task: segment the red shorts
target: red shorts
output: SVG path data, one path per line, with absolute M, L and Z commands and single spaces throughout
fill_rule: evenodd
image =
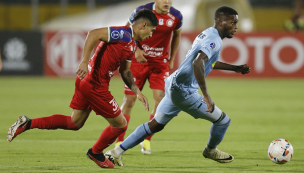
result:
M 168 62 L 164 63 L 162 62 L 153 64 L 141 63 L 143 64 L 136 62 L 132 61 L 130 69 L 134 78 L 136 85 L 140 88 L 138 89 L 142 90 L 147 79 L 149 80 L 151 90 L 152 89 L 156 89 L 164 91 L 164 88 L 165 84 L 164 79 L 169 76 L 169 71 Z M 124 92 L 125 94 L 134 95 L 134 94 L 125 84 Z
M 75 92 L 73 96 L 72 100 L 70 104 L 70 107 L 74 109 L 81 110 L 89 109 L 93 110 L 96 114 L 96 115 L 100 115 L 107 118 L 112 118 L 116 117 L 121 113 L 121 109 L 108 89 L 108 86 L 102 87 L 95 87 L 91 84 L 85 81 L 86 80 L 80 80 L 78 76 L 75 83 Z

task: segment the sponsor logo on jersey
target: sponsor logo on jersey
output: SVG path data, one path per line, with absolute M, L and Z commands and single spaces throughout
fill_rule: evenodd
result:
M 149 46 L 144 44 L 143 46 L 142 44 L 142 47 L 147 54 L 152 57 L 161 56 L 163 55 L 164 47 L 149 47 Z
M 213 42 L 209 44 L 210 48 L 214 49 L 216 46 L 217 45 Z
M 120 33 L 119 32 L 115 30 L 115 32 L 114 30 L 111 34 L 111 37 L 114 39 L 118 39 L 120 37 Z
M 176 18 L 170 13 L 168 13 L 166 14 L 174 20 Z
M 159 19 L 159 25 L 163 25 L 164 23 L 163 19 Z
M 168 27 L 172 27 L 173 25 L 173 20 L 169 19 L 169 21 L 168 19 L 166 23 Z

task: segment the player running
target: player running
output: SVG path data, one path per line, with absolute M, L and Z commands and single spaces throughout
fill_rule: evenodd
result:
M 136 8 L 131 16 L 130 16 L 128 24 L 129 25 L 134 23 L 134 15 L 140 10 L 145 8 L 153 11 L 158 19 L 159 23 L 152 37 L 143 41 L 139 41 L 139 47 L 136 52 L 136 59 L 132 58 L 131 71 L 135 80 L 136 85 L 142 90 L 145 84 L 146 80 L 148 80 L 153 93 L 154 105 L 149 120 L 153 118 L 159 103 L 165 94 L 164 89 L 165 84 L 164 79 L 169 76 L 169 72 L 173 67 L 174 62 L 181 36 L 182 18 L 182 14 L 172 6 L 172 0 L 153 0 L 155 1 Z M 129 121 L 132 109 L 136 100 L 136 96 L 126 85 L 124 92 L 125 94 L 121 108 L 122 112 L 129 124 Z M 141 150 L 142 154 L 151 154 L 150 143 L 152 135 L 146 138 L 141 144 Z M 124 139 L 125 132 L 118 137 L 116 145 L 117 147 Z
M 78 74 L 75 84 L 75 92 L 70 105 L 72 109 L 72 115 L 68 116 L 57 114 L 47 117 L 30 119 L 25 116 L 20 116 L 17 121 L 8 129 L 7 140 L 10 142 L 18 135 L 27 130 L 35 128 L 44 129 L 55 129 L 78 130 L 83 126 L 92 110 L 98 115 L 102 116 L 111 124 L 104 129 L 96 143 L 87 152 L 87 157 L 94 161 L 100 168 L 113 168 L 114 164 L 104 157 L 103 150 L 113 143 L 120 134 L 126 131 L 127 127 L 127 123 L 118 105 L 108 89 L 110 80 L 113 75 L 115 70 L 119 67 L 119 71 L 123 80 L 128 87 L 135 93 L 137 98 L 143 103 L 145 109 L 149 110 L 148 100 L 141 92 L 134 82 L 132 74 L 130 70 L 130 60 L 134 55 L 137 45 L 135 40 L 144 40 L 152 36 L 158 23 L 157 19 L 152 11 L 146 9 L 138 11 L 134 18 L 134 22 L 131 26 L 111 27 L 96 29 L 89 32 L 86 39 L 84 47 L 83 58 L 76 73 Z M 95 45 L 99 40 L 103 40 L 98 46 L 93 57 L 90 60 L 90 54 Z
M 214 160 L 221 163 L 227 163 L 232 162 L 234 158 L 231 154 L 218 150 L 217 147 L 224 137 L 231 120 L 227 115 L 214 104 L 208 92 L 205 77 L 209 74 L 212 69 L 228 70 L 246 74 L 250 72 L 250 67 L 246 65 L 232 65 L 221 62 L 218 61 L 219 56 L 222 45 L 222 39 L 227 38 L 232 38 L 237 29 L 238 14 L 234 9 L 224 6 L 217 9 L 215 13 L 215 25 L 205 30 L 197 36 L 188 52 L 184 61 L 176 71 L 167 78 L 165 80 L 165 96 L 160 103 L 157 109 L 154 119 L 139 126 L 118 146 L 111 150 L 106 152 L 105 155 L 112 161 L 118 165 L 123 165 L 121 161 L 121 156 L 124 152 L 140 143 L 143 139 L 152 134 L 162 130 L 169 121 L 176 116 L 177 116 L 180 111 L 183 111 L 195 118 L 201 118 L 212 122 L 209 139 L 207 144 L 202 153 L 204 157 Z M 204 95 L 198 93 L 199 87 Z

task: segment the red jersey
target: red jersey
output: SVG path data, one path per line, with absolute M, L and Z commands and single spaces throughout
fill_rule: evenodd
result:
M 120 27 L 109 27 L 109 38 L 108 42 L 101 42 L 98 46 L 93 56 L 89 61 L 88 66 L 88 73 L 83 80 L 95 85 L 104 86 L 108 86 L 109 84 L 110 78 L 114 75 L 114 71 L 117 70 L 120 65 L 120 63 L 127 59 L 131 60 L 134 55 L 137 45 L 135 41 L 133 41 L 133 32 L 131 26 L 122 26 Z
M 172 31 L 177 30 L 179 30 L 182 26 L 182 14 L 178 10 L 171 6 L 170 10 L 165 14 L 158 14 L 155 10 L 155 3 L 153 2 L 142 6 L 140 6 L 134 10 L 134 11 L 130 17 L 129 21 L 132 25 L 134 21 L 134 15 L 140 10 L 145 8 L 154 12 L 156 17 L 157 17 L 159 23 L 156 29 L 153 33 L 152 37 L 143 41 L 138 41 L 143 50 L 149 55 L 145 56 L 148 62 L 160 62 L 167 61 L 170 53 L 170 47 L 169 49 L 172 33 Z M 134 58 L 131 62 L 136 61 Z

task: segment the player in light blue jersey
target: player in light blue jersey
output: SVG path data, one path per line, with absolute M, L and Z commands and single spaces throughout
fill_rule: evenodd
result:
M 238 14 L 234 9 L 224 6 L 217 9 L 215 13 L 215 21 L 214 26 L 205 30 L 197 36 L 188 52 L 184 61 L 177 70 L 165 79 L 165 96 L 160 103 L 157 109 L 154 119 L 137 127 L 134 132 L 127 137 L 120 145 L 109 151 L 104 155 L 116 164 L 122 166 L 121 156 L 126 150 L 135 146 L 148 136 L 154 133 L 161 131 L 167 123 L 181 111 L 186 112 L 196 119 L 198 118 L 205 119 L 212 122 L 209 139 L 207 144 L 203 151 L 203 156 L 221 163 L 228 163 L 233 161 L 233 156 L 217 149 L 218 144 L 221 142 L 231 121 L 227 115 L 214 104 L 208 92 L 205 77 L 209 74 L 212 69 L 216 69 L 234 71 L 238 73 L 246 74 L 250 72 L 250 68 L 247 64 L 241 65 L 233 65 L 224 63 L 218 61 L 220 52 L 222 45 L 222 39 L 227 38 L 232 38 L 237 29 Z M 198 93 L 199 88 L 202 90 L 203 95 Z

